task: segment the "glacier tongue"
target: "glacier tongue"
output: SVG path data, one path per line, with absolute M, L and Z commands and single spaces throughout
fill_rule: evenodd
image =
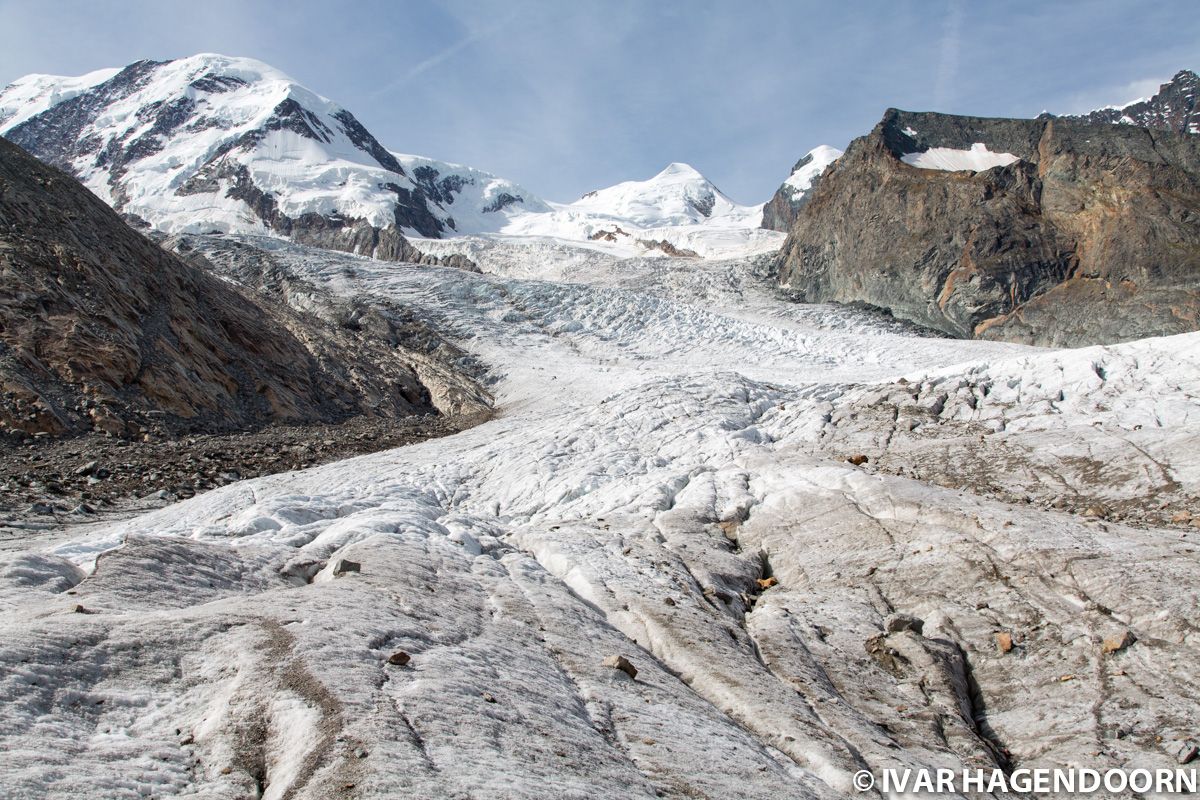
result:
M 243 481 L 150 514 L 42 547 L 9 545 L 0 572 L 3 664 L 5 784 L 26 795 L 265 797 L 845 797 L 855 770 L 898 767 L 1173 765 L 1154 737 L 1194 736 L 1195 610 L 1196 532 L 1167 520 L 1145 528 L 1110 520 L 1049 508 L 1061 493 L 1103 485 L 1123 502 L 1149 506 L 1164 483 L 1118 470 L 1099 478 L 1084 462 L 1116 462 L 1140 450 L 1174 480 L 1171 503 L 1197 509 L 1197 335 L 1074 352 L 925 337 L 859 311 L 778 302 L 745 261 L 628 259 L 550 242 L 479 241 L 490 275 L 392 265 L 270 242 L 281 264 L 341 294 L 368 292 L 418 309 L 492 368 L 500 417 L 456 436 L 298 472 Z M 986 472 L 976 485 L 940 486 L 922 479 L 933 461 L 1000 457 L 1029 500 L 993 499 Z M 1037 437 L 1078 468 L 1052 475 Z M 922 618 L 923 631 L 885 624 L 898 611 Z M 1106 654 L 1102 642 L 1129 630 L 1139 642 Z M 601 663 L 615 654 L 633 662 L 635 677 Z M 872 457 L 857 468 L 843 460 L 852 447 Z M 357 562 L 360 570 L 334 574 L 338 560 Z M 387 663 L 400 650 L 412 658 L 404 667 Z

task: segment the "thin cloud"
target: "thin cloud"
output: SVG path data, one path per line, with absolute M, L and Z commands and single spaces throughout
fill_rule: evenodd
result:
M 940 53 L 935 83 L 934 100 L 935 110 L 948 112 L 950 99 L 953 94 L 959 69 L 959 59 L 961 47 L 961 37 L 963 18 L 963 9 L 961 0 L 949 0 L 942 39 L 940 45 Z
M 402 87 L 454 57 L 464 50 L 499 33 L 515 17 L 515 12 L 509 14 L 492 26 L 472 32 L 440 51 L 411 67 L 403 74 L 385 86 L 371 93 L 370 97 L 379 97 Z

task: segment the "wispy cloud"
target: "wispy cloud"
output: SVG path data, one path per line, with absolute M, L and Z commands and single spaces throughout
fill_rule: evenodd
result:
M 471 32 L 434 54 L 414 65 L 394 80 L 371 93 L 371 97 L 378 97 L 398 90 L 421 76 L 453 58 L 470 47 L 499 33 L 517 15 L 515 10 L 492 25 Z
M 942 111 L 949 110 L 949 105 L 954 93 L 959 69 L 963 18 L 963 8 L 961 0 L 948 0 L 947 9 L 940 46 L 939 59 L 935 83 L 934 98 L 935 110 Z

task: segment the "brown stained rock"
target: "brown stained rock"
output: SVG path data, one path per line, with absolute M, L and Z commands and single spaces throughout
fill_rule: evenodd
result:
M 394 653 L 387 659 L 387 664 L 398 666 L 404 666 L 411 662 L 411 656 L 406 652 L 401 650 Z
M 1186 524 L 1192 520 L 1192 515 L 1186 510 L 1174 512 L 1171 518 L 1171 523 L 1182 524 Z
M 1134 644 L 1137 640 L 1133 633 L 1127 630 L 1121 632 L 1107 637 L 1103 640 L 1101 648 L 1103 653 L 1107 655 L 1115 653 L 1126 649 Z
M 846 461 L 855 466 L 860 466 L 869 462 L 869 457 L 864 454 L 856 454 L 848 457 Z
M 698 258 L 699 254 L 695 251 L 690 249 L 677 247 L 667 240 L 639 239 L 636 242 L 648 250 L 653 250 L 657 249 L 670 256 L 680 258 Z
M 884 634 L 878 634 L 867 639 L 864 645 L 865 651 L 881 666 L 893 674 L 898 676 L 902 674 L 909 663 L 907 659 L 894 648 L 888 644 L 888 637 Z
M 765 590 L 777 585 L 779 583 L 777 578 L 773 576 L 762 579 L 757 579 L 756 582 L 760 590 Z
M 998 632 L 994 634 L 994 639 L 998 650 L 1003 654 L 1011 652 L 1014 646 L 1014 641 L 1012 635 L 1007 632 Z
M 737 533 L 741 523 L 739 520 L 734 519 L 730 520 L 724 520 L 717 523 L 718 527 L 728 540 L 737 541 Z
M 622 655 L 613 655 L 605 658 L 602 662 L 602 666 L 621 671 L 627 675 L 632 679 L 636 677 L 638 671 L 628 659 Z
M 1184 765 L 1194 761 L 1200 754 L 1200 749 L 1195 742 L 1187 741 L 1173 741 L 1166 744 L 1167 749 L 1180 765 Z

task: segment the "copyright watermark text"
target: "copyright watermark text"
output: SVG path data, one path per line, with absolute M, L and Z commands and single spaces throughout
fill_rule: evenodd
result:
M 1196 793 L 1200 780 L 1200 773 L 1195 770 L 1158 769 L 1098 770 L 1085 768 L 1073 769 L 1016 769 L 1010 772 L 997 769 L 904 769 L 883 769 L 879 775 L 879 789 L 885 796 L 894 793 L 934 794 L 995 793 L 1034 794 L 1042 793 L 1081 794 L 1134 792 L 1168 794 Z M 866 792 L 876 788 L 876 774 L 862 769 L 854 775 L 852 780 L 855 790 Z

